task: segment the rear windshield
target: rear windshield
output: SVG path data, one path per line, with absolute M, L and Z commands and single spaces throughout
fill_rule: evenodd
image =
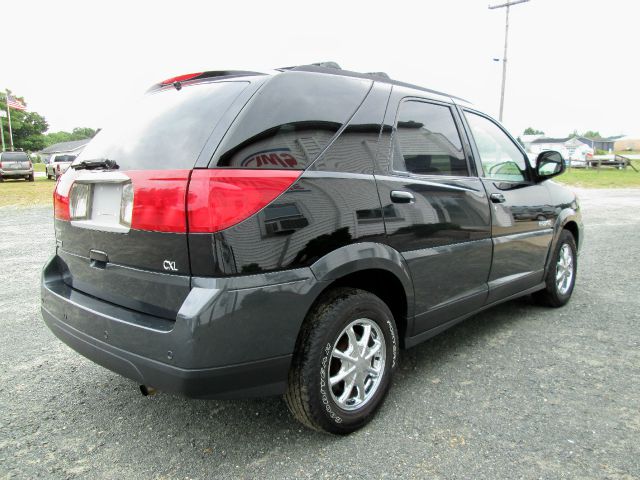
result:
M 223 114 L 249 82 L 218 82 L 200 84 L 184 85 L 180 90 L 169 88 L 145 95 L 138 104 L 132 106 L 111 125 L 101 130 L 77 158 L 76 164 L 85 160 L 108 159 L 115 161 L 121 170 L 155 169 L 189 169 L 193 167 L 206 141 Z
M 1 161 L 27 161 L 28 157 L 26 153 L 22 152 L 4 152 L 0 155 Z
M 55 156 L 54 162 L 71 162 L 76 159 L 76 156 L 74 155 L 60 155 L 56 157 Z

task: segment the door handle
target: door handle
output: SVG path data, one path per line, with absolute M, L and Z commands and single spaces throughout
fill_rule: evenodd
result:
M 390 198 L 392 202 L 397 203 L 410 203 L 416 200 L 412 193 L 405 191 L 395 190 L 390 192 Z
M 494 203 L 503 203 L 507 200 L 506 199 L 503 194 L 499 193 L 492 193 L 490 196 L 490 200 Z

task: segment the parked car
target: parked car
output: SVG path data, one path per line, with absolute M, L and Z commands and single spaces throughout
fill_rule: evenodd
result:
M 34 181 L 34 172 L 32 163 L 26 153 L 21 151 L 15 152 L 0 152 L 0 181 L 4 181 L 6 179 L 18 179 L 22 178 L 28 181 Z
M 398 364 L 398 350 L 416 345 L 486 308 L 529 293 L 546 306 L 561 307 L 569 301 L 575 284 L 578 250 L 583 238 L 580 208 L 574 193 L 549 179 L 565 171 L 558 152 L 542 152 L 533 169 L 518 142 L 496 121 L 459 98 L 379 76 L 311 65 L 265 73 L 225 71 L 180 76 L 156 84 L 127 118 L 134 123 L 102 129 L 59 181 L 54 195 L 56 254 L 45 265 L 42 277 L 42 314 L 47 325 L 60 339 L 91 360 L 139 383 L 144 394 L 157 389 L 199 398 L 227 398 L 283 394 L 294 417 L 310 427 L 341 435 L 365 426 L 383 402 Z
M 57 155 L 52 155 L 45 167 L 47 179 L 53 179 L 57 180 L 69 167 L 74 160 L 76 159 L 77 155 L 65 154 L 55 154 Z

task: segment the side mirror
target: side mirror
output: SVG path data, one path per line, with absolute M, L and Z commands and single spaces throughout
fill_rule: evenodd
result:
M 561 174 L 565 171 L 565 164 L 561 154 L 556 151 L 544 151 L 538 155 L 536 163 L 536 175 L 539 182 L 543 181 Z

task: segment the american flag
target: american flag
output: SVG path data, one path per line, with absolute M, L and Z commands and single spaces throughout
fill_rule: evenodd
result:
M 26 105 L 21 101 L 15 97 L 9 94 L 6 95 L 7 103 L 8 107 L 10 107 L 19 110 L 26 110 Z

